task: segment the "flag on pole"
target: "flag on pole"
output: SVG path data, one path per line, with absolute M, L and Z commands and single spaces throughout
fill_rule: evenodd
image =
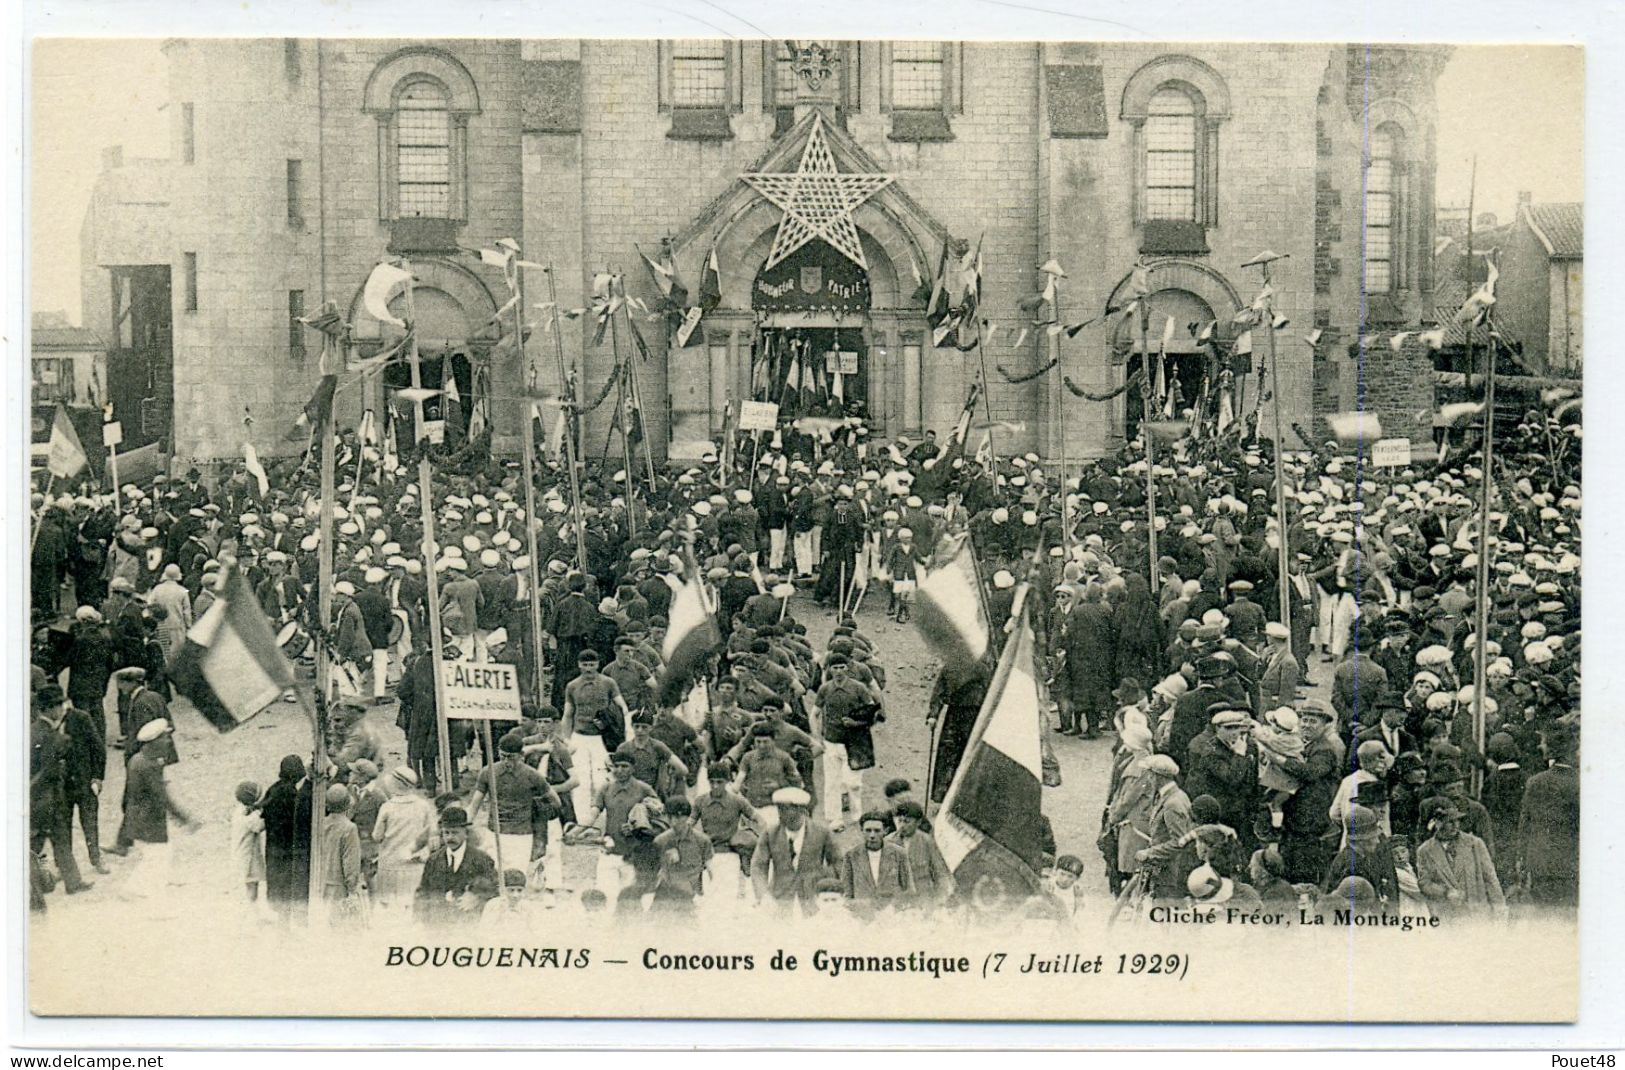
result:
M 707 657 L 720 646 L 722 641 L 710 597 L 691 557 L 686 564 L 686 580 L 673 596 L 670 608 L 668 629 L 662 646 L 664 665 L 658 685 L 658 701 L 663 708 L 674 708 L 685 698 Z
M 387 262 L 375 265 L 364 286 L 363 302 L 367 312 L 379 321 L 405 328 L 405 322 L 391 314 L 388 307 L 390 296 L 394 289 L 410 280 L 412 276 L 408 271 Z
M 963 896 L 983 907 L 999 908 L 1002 900 L 1022 900 L 1039 893 L 1041 861 L 1042 725 L 1044 704 L 1040 697 L 1032 632 L 1023 610 L 1011 641 L 1007 643 L 933 827 L 940 852 Z
M 945 536 L 940 541 L 927 577 L 919 583 L 916 600 L 917 609 L 916 626 L 931 651 L 944 663 L 946 671 L 968 670 L 985 656 L 990 645 L 989 625 L 973 555 L 975 549 L 967 532 Z
M 1367 411 L 1351 411 L 1330 414 L 1326 416 L 1326 421 L 1334 436 L 1339 442 L 1348 443 L 1363 441 L 1374 441 L 1382 438 L 1382 428 L 1378 413 Z
M 188 632 L 169 673 L 176 690 L 187 697 L 219 732 L 230 731 L 276 702 L 296 684 L 294 672 L 277 644 L 271 625 L 243 574 L 233 566 L 227 573 L 224 589 Z
M 269 494 L 268 476 L 259 459 L 255 447 L 250 443 L 245 443 L 244 448 L 245 462 L 244 460 L 245 469 L 255 478 L 262 499 Z
M 1460 323 L 1481 324 L 1487 316 L 1490 308 L 1496 301 L 1496 288 L 1499 272 L 1493 260 L 1486 256 L 1487 276 L 1485 281 L 1466 301 L 1456 315 L 1456 321 Z
M 942 247 L 937 274 L 926 306 L 925 319 L 935 332 L 948 318 L 951 308 L 951 300 L 948 290 L 948 272 L 950 263 L 948 245 L 945 238 Z
M 88 458 L 64 406 L 58 403 L 54 415 L 49 443 L 48 468 L 52 476 L 63 479 L 70 478 L 87 467 Z
M 698 307 L 704 312 L 709 312 L 721 303 L 719 260 L 714 245 L 708 255 L 702 277 L 698 299 Z
M 462 421 L 462 407 L 451 356 L 449 354 L 442 359 L 443 378 L 442 395 L 442 417 L 448 429 L 460 425 Z
M 315 433 L 317 429 L 324 426 L 332 406 L 337 384 L 337 375 L 328 373 L 322 377 L 315 391 L 303 408 L 286 437 L 290 439 L 296 439 L 302 434 L 308 436 Z

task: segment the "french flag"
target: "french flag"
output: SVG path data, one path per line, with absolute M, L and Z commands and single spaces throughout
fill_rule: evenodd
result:
M 296 676 L 278 644 L 270 623 L 241 571 L 234 567 L 228 573 L 223 591 L 186 633 L 184 645 L 176 655 L 169 673 L 177 691 L 186 696 L 212 725 L 222 733 L 230 731 L 282 698 L 283 694 L 296 686 Z
M 661 652 L 665 663 L 659 682 L 658 701 L 663 708 L 675 708 L 686 698 L 706 660 L 722 643 L 713 603 L 691 557 L 687 563 L 687 579 L 674 595 L 670 609 L 668 629 Z
M 933 653 L 942 661 L 950 678 L 963 676 L 985 657 L 989 648 L 990 629 L 974 558 L 973 545 L 968 533 L 944 536 L 939 543 L 928 575 L 918 586 L 916 596 L 916 626 Z
M 1005 647 L 965 751 L 935 821 L 934 836 L 962 896 L 985 905 L 1008 899 L 1024 899 L 1040 892 L 1042 756 L 1042 702 L 1034 652 L 1034 638 L 1024 610 L 1014 633 Z

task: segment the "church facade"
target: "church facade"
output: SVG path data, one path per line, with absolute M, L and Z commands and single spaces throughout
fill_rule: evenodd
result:
M 690 456 L 721 431 L 729 403 L 794 391 L 865 411 L 878 436 L 948 432 L 978 378 L 989 386 L 978 420 L 993 424 L 996 449 L 1080 458 L 1111 451 L 1136 430 L 1138 395 L 1116 391 L 1138 364 L 1139 331 L 1103 310 L 1131 300 L 1135 265 L 1144 263 L 1153 347 L 1188 398 L 1200 387 L 1203 324 L 1233 342 L 1232 320 L 1262 288 L 1261 270 L 1241 265 L 1269 250 L 1279 394 L 1261 373 L 1266 346 L 1237 366 L 1237 408 L 1278 405 L 1294 425 L 1373 401 L 1380 383 L 1413 375 L 1386 346 L 1361 349 L 1360 335 L 1425 326 L 1433 313 L 1434 88 L 1444 51 L 1406 46 L 1057 43 L 261 39 L 168 41 L 170 157 L 162 161 L 108 160 L 84 227 L 85 326 L 115 340 L 133 308 L 146 309 L 148 349 L 113 350 L 145 362 L 122 403 L 165 415 L 175 457 L 201 461 L 239 457 L 245 440 L 273 454 L 319 378 L 319 337 L 296 323 L 330 301 L 353 326 L 352 360 L 383 350 L 398 330 L 367 313 L 361 287 L 380 259 L 407 261 L 425 382 L 451 374 L 465 405 L 485 405 L 498 449 L 515 449 L 528 389 L 560 390 L 562 369 L 592 399 L 622 362 L 636 368 L 645 430 L 657 456 Z M 944 258 L 981 264 L 976 348 L 937 347 L 927 305 Z M 523 249 L 529 343 L 516 348 L 505 273 L 476 254 L 507 237 Z M 696 305 L 713 268 L 715 290 L 680 346 L 645 256 L 667 267 Z M 340 386 L 341 421 L 382 407 L 404 368 Z M 586 416 L 581 438 L 589 456 L 610 449 L 612 403 Z M 626 302 L 599 338 L 593 299 L 606 274 Z M 1425 420 L 1396 432 L 1426 438 Z

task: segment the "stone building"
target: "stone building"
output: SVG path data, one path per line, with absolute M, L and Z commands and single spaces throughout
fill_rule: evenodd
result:
M 1068 335 L 1033 322 L 1081 323 L 1124 298 L 1135 261 L 1148 259 L 1153 324 L 1219 322 L 1222 334 L 1262 283 L 1243 263 L 1266 249 L 1285 256 L 1272 264 L 1282 413 L 1293 424 L 1356 405 L 1371 360 L 1352 344 L 1362 332 L 1415 326 L 1431 313 L 1436 80 L 1445 51 L 1411 46 L 835 41 L 793 52 L 783 41 L 195 40 L 167 42 L 171 156 L 161 163 L 108 161 L 86 229 L 86 324 L 106 338 L 133 296 L 168 297 L 146 360 L 166 380 L 147 394 L 173 400 L 173 451 L 183 459 L 237 456 L 245 436 L 272 452 L 318 377 L 317 341 L 292 321 L 331 300 L 353 323 L 357 353 L 375 352 L 393 336 L 364 310 L 360 289 L 374 263 L 391 255 L 410 259 L 424 378 L 433 384 L 448 359 L 465 401 L 488 394 L 498 448 L 514 447 L 528 372 L 511 340 L 502 272 L 469 253 L 508 236 L 553 273 L 560 308 L 591 308 L 594 276 L 619 272 L 650 356 L 635 363 L 654 450 L 679 454 L 720 430 L 725 405 L 761 388 L 760 358 L 787 345 L 850 354 L 842 383 L 886 436 L 950 427 L 984 364 L 1000 448 L 1079 458 L 1112 450 L 1134 426 L 1130 395 L 1099 403 L 1074 399 L 1056 374 L 1008 383 L 1059 355 L 1066 376 L 1098 393 L 1122 383 L 1140 340 L 1114 317 Z M 593 396 L 634 342 L 624 319 L 599 342 L 590 313 L 551 331 L 545 272 L 528 270 L 525 316 L 536 326 L 525 352 L 542 386 L 557 388 L 563 363 Z M 944 248 L 980 248 L 987 342 L 971 353 L 933 346 L 924 306 Z M 685 347 L 645 314 L 661 297 L 638 251 L 659 259 L 665 249 L 686 291 L 697 295 L 714 252 L 720 295 Z M 338 395 L 346 423 L 405 375 L 394 367 Z M 849 178 L 812 182 L 816 204 L 759 175 L 793 175 L 810 160 Z M 779 243 L 786 213 L 769 186 L 815 223 L 813 239 L 787 251 Z M 1177 329 L 1168 347 L 1177 378 L 1201 375 L 1190 330 Z M 1051 303 L 1020 305 L 1044 286 L 1037 267 L 1052 258 L 1067 270 Z M 584 442 L 598 453 L 615 405 L 587 417 Z

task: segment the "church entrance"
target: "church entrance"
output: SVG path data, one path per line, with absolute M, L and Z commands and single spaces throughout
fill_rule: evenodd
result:
M 808 415 L 849 416 L 868 415 L 870 396 L 870 356 L 866 323 L 871 300 L 869 279 L 864 269 L 820 239 L 806 243 L 777 264 L 760 272 L 752 286 L 752 309 L 757 315 L 757 330 L 751 349 L 750 391 L 753 399 L 777 402 L 786 418 Z

